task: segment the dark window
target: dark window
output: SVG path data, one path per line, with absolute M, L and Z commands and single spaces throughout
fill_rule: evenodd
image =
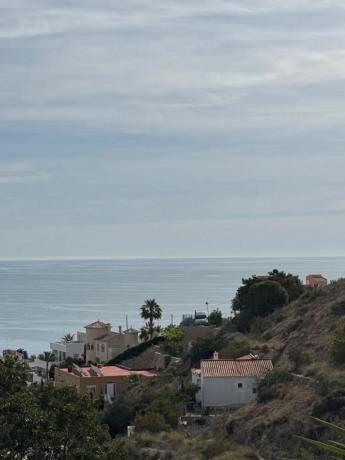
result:
M 253 388 L 252 392 L 254 393 L 252 394 L 256 394 L 257 392 L 257 388 Z
M 243 383 L 238 383 L 238 388 L 240 388 L 238 389 L 243 388 Z

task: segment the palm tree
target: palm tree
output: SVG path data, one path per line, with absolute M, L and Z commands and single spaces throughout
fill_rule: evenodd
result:
M 71 342 L 72 342 L 74 338 L 74 334 L 67 334 L 63 336 L 62 339 L 64 343 Z
M 155 328 L 154 327 L 154 320 L 160 319 L 162 315 L 162 309 L 155 299 L 147 299 L 143 305 L 141 307 L 141 317 L 147 321 L 147 327 L 150 338 L 151 339 L 152 339 Z
M 49 363 L 55 361 L 55 356 L 53 352 L 48 351 L 47 353 L 47 351 L 43 353 L 41 357 L 44 362 L 45 360 L 46 364 L 46 379 L 48 382 L 49 376 Z

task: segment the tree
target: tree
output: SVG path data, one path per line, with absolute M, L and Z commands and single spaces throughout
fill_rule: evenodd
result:
M 55 356 L 53 352 L 47 351 L 40 355 L 39 354 L 39 359 L 40 359 L 46 362 L 46 376 L 47 382 L 49 379 L 49 363 L 55 361 Z
M 29 369 L 27 364 L 15 357 L 9 355 L 5 355 L 3 359 L 0 359 L 0 398 L 6 397 L 15 393 L 26 387 L 29 376 Z
M 278 282 L 286 289 L 289 299 L 289 303 L 295 300 L 302 294 L 304 290 L 303 285 L 299 277 L 295 275 L 288 273 L 287 275 L 284 271 L 280 271 L 274 268 L 269 274 L 269 280 Z
M 170 427 L 165 421 L 164 417 L 159 413 L 149 412 L 143 415 L 137 415 L 134 420 L 134 424 L 138 432 L 143 431 L 149 431 L 147 432 L 155 433 L 163 431 L 167 431 Z
M 163 332 L 164 338 L 164 350 L 168 353 L 175 355 L 180 354 L 183 336 L 183 331 L 181 327 L 176 325 L 171 324 L 165 328 Z
M 162 314 L 162 310 L 160 306 L 156 301 L 155 299 L 147 299 L 143 305 L 141 307 L 141 317 L 146 320 L 146 325 L 150 339 L 152 339 L 155 329 L 154 324 L 154 320 L 157 320 L 161 318 Z
M 23 458 L 33 460 L 53 458 L 57 460 L 104 460 L 103 447 L 110 439 L 106 426 L 102 424 L 90 398 L 79 394 L 73 387 L 55 387 L 49 384 L 42 387 L 31 386 L 9 397 L 0 399 L 0 452 L 0 458 L 7 458 L 12 459 Z
M 275 281 L 262 281 L 251 286 L 248 293 L 247 302 L 247 307 L 253 316 L 265 316 L 273 312 L 275 308 L 281 307 L 288 303 L 288 295 L 285 289 L 281 285 L 281 284 Z
M 260 276 L 254 275 L 248 279 L 242 278 L 242 285 L 238 289 L 235 297 L 232 301 L 232 309 L 237 314 L 246 309 L 248 301 L 249 289 L 255 284 L 265 281 L 274 281 L 279 283 L 286 291 L 288 295 L 288 301 L 292 301 L 299 297 L 303 292 L 303 286 L 299 277 L 291 274 L 286 274 L 285 272 L 275 269 L 264 276 Z
M 69 333 L 65 335 L 62 338 L 63 342 L 65 343 L 72 342 L 74 338 L 74 334 L 69 334 Z
M 214 326 L 219 327 L 221 326 L 223 321 L 222 316 L 222 312 L 217 308 L 211 312 L 208 318 L 209 323 Z

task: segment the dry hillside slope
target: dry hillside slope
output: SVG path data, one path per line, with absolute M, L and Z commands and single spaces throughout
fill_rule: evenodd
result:
M 327 435 L 311 419 L 311 415 L 341 423 L 345 418 L 345 365 L 334 364 L 331 353 L 336 330 L 345 321 L 345 280 L 340 280 L 323 289 L 307 291 L 300 299 L 275 312 L 267 318 L 258 320 L 253 326 L 251 333 L 246 336 L 254 349 L 264 356 L 271 356 L 274 362 L 276 372 L 261 385 L 258 401 L 236 411 L 230 416 L 226 425 L 227 439 L 237 443 L 255 446 L 265 458 L 276 458 L 282 454 L 292 456 L 299 448 L 299 441 L 295 438 L 295 434 L 323 437 Z

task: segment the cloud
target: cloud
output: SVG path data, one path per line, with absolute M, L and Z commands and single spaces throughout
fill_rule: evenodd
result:
M 194 254 L 206 244 L 202 236 L 193 244 L 193 233 L 205 227 L 205 238 L 212 237 L 212 225 L 217 229 L 215 252 L 226 246 L 232 225 L 236 225 L 235 239 L 240 238 L 244 227 L 252 248 L 271 250 L 264 228 L 274 222 L 274 228 L 289 241 L 298 241 L 300 226 L 304 216 L 309 233 L 315 223 L 327 217 L 327 228 L 342 223 L 344 190 L 343 182 L 345 39 L 345 6 L 337 0 L 197 0 L 138 1 L 100 0 L 51 1 L 31 0 L 0 1 L 0 169 L 2 230 L 5 226 L 14 249 L 17 240 L 11 233 L 14 228 L 31 227 L 31 235 L 49 233 L 46 240 L 54 239 L 55 227 L 62 225 L 67 242 L 69 231 L 75 236 L 81 228 L 86 228 L 85 249 L 88 242 L 93 253 L 105 252 L 110 247 L 111 229 L 127 226 L 120 240 L 129 235 L 123 252 L 140 252 L 145 243 L 138 235 L 137 228 L 162 228 L 155 251 L 153 240 L 150 250 L 157 253 L 168 239 L 173 253 L 173 228 L 178 234 L 177 243 L 185 253 L 192 244 Z M 47 240 L 45 251 L 68 247 L 60 238 L 57 247 Z M 307 232 L 301 232 L 300 250 L 307 246 Z M 326 241 L 324 245 L 334 250 L 336 243 Z M 134 251 L 128 241 L 136 238 Z M 245 239 L 238 248 L 244 251 Z M 105 232 L 107 244 L 101 241 Z M 293 220 L 299 224 L 287 226 Z
M 49 180 L 50 175 L 36 171 L 29 163 L 21 162 L 16 162 L 12 163 L 6 163 L 0 164 L 0 185 L 7 185 L 32 184 L 39 183 Z

